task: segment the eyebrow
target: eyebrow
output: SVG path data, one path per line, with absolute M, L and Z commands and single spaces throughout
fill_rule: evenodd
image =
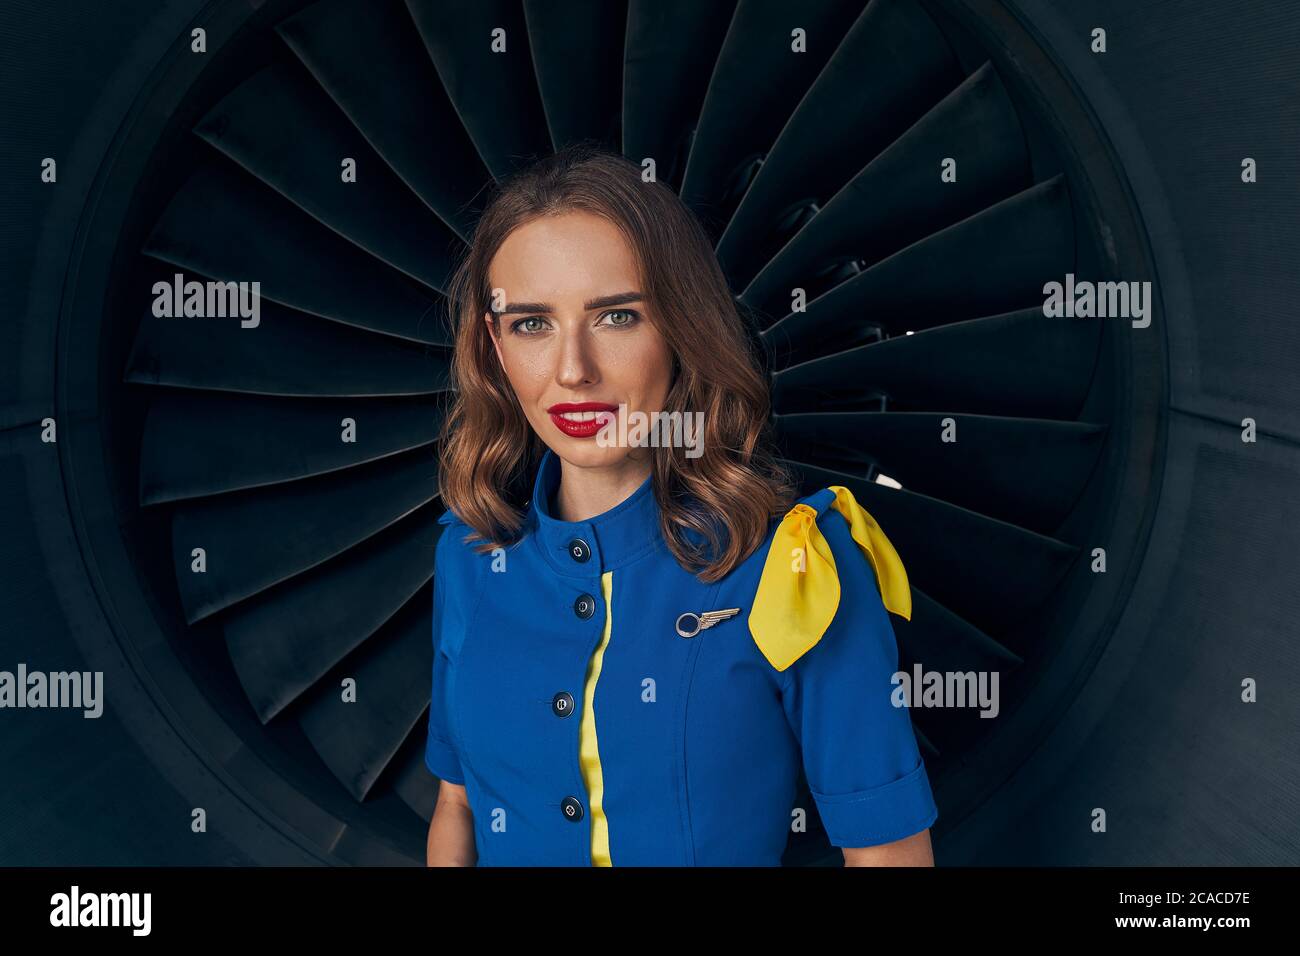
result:
M 585 311 L 644 300 L 643 293 L 632 291 L 587 300 L 584 304 Z M 526 312 L 531 313 L 551 313 L 555 311 L 554 306 L 546 303 L 507 303 L 503 310 L 497 314 L 501 315 Z

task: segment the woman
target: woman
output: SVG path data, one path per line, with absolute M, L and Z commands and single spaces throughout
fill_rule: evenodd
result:
M 549 157 L 505 183 L 484 213 L 450 291 L 457 326 L 453 375 L 458 394 L 446 420 L 441 456 L 442 533 L 436 549 L 432 693 L 425 760 L 441 784 L 426 846 L 429 865 L 778 865 L 791 829 L 802 827 L 809 807 L 793 807 L 801 765 L 829 837 L 851 865 L 933 865 L 928 829 L 938 815 L 906 710 L 890 703 L 898 652 L 887 611 L 911 616 L 906 572 L 882 531 L 845 488 L 834 486 L 800 499 L 765 445 L 767 387 L 706 234 L 676 195 L 621 157 L 583 146 Z M 657 413 L 662 427 L 643 434 L 634 426 Z

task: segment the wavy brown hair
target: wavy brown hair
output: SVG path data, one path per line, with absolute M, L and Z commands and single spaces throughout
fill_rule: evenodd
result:
M 674 376 L 663 412 L 703 412 L 702 455 L 690 459 L 672 447 L 654 447 L 653 484 L 664 539 L 680 565 L 707 583 L 725 576 L 764 542 L 772 518 L 784 515 L 797 496 L 793 478 L 771 451 L 768 429 L 770 398 L 767 380 L 707 236 L 698 220 L 669 187 L 642 178 L 640 167 L 621 156 L 584 142 L 535 162 L 498 186 L 478 221 L 469 247 L 447 289 L 455 334 L 450 384 L 456 391 L 441 431 L 439 491 L 445 506 L 470 528 L 481 552 L 515 543 L 521 535 L 525 514 L 517 503 L 527 496 L 545 445 L 529 425 L 495 353 L 482 316 L 491 311 L 489 264 L 510 232 L 535 218 L 578 210 L 600 215 L 620 229 L 637 257 L 652 320 L 674 353 Z M 698 549 L 685 534 L 688 528 L 704 536 Z

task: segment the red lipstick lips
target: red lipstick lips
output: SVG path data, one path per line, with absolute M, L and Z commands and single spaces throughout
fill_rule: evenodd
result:
M 548 412 L 557 429 L 569 437 L 582 438 L 594 437 L 607 420 L 612 420 L 616 415 L 618 406 L 600 402 L 581 402 L 579 403 L 558 403 L 549 407 Z

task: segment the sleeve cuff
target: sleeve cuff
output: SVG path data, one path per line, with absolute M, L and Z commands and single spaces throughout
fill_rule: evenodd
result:
M 923 761 L 905 776 L 878 787 L 843 794 L 827 795 L 811 791 L 831 844 L 840 847 L 865 847 L 897 841 L 926 829 L 937 819 L 938 814 Z
M 441 780 L 458 785 L 464 785 L 464 779 L 458 758 L 455 751 L 446 743 L 429 735 L 426 743 L 425 756 L 426 767 Z

